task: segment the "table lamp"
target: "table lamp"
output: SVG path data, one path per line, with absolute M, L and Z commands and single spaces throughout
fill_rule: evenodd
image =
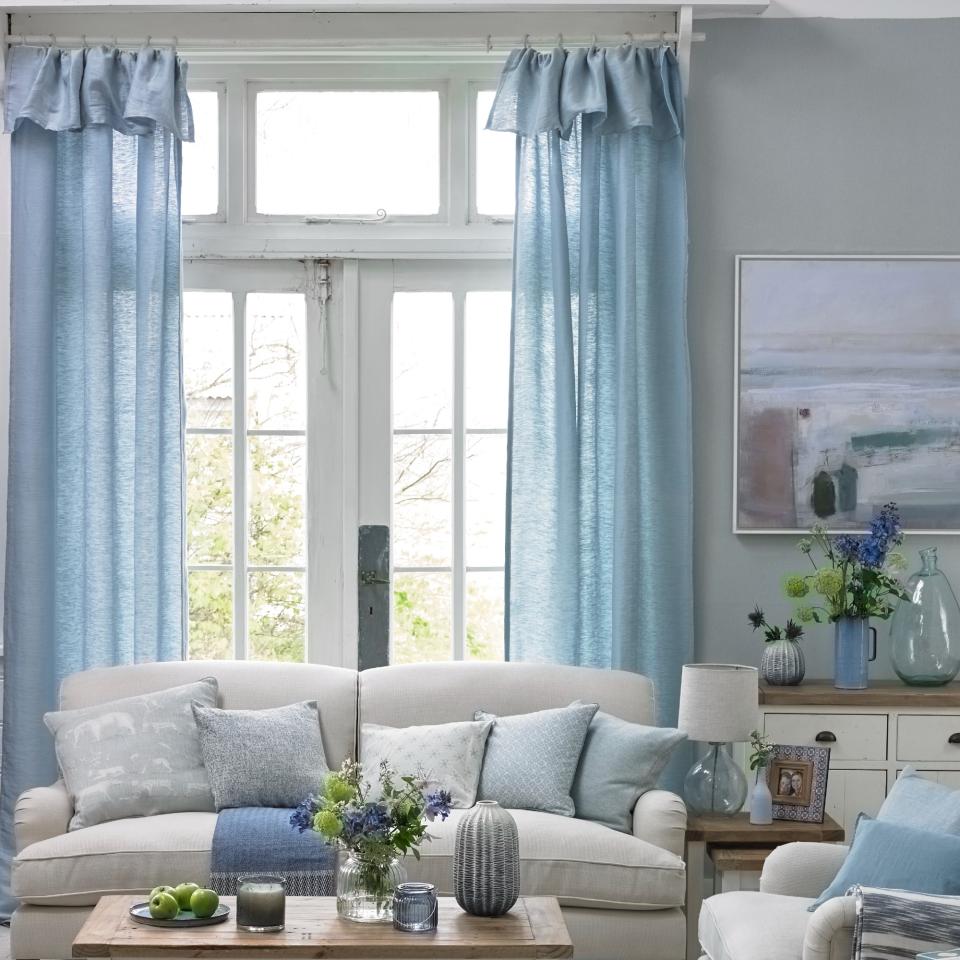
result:
M 687 664 L 682 671 L 678 727 L 692 741 L 699 741 L 709 744 L 709 748 L 691 768 L 684 779 L 684 793 L 687 806 L 697 814 L 733 815 L 742 808 L 747 796 L 747 781 L 744 773 L 731 754 L 729 743 L 748 741 L 757 724 L 758 706 L 758 669 L 749 666 L 726 664 Z

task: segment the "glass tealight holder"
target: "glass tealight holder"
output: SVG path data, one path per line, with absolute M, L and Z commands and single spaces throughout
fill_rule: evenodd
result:
M 396 929 L 406 932 L 419 933 L 436 931 L 438 922 L 438 903 L 436 889 L 433 884 L 421 882 L 404 882 L 395 887 L 393 905 L 393 924 Z
M 285 919 L 285 878 L 273 875 L 252 875 L 239 878 L 237 885 L 236 912 L 236 922 L 238 927 L 250 932 L 261 933 L 280 931 L 284 929 Z

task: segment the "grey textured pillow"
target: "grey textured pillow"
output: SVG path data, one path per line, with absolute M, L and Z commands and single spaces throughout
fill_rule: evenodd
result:
M 484 749 L 493 721 L 466 721 L 399 728 L 369 724 L 362 724 L 360 757 L 367 780 L 375 781 L 379 764 L 385 760 L 398 775 L 416 775 L 422 769 L 429 791 L 443 789 L 452 793 L 452 806 L 465 809 L 474 805 L 484 754 Z
M 221 710 L 194 704 L 194 710 L 203 758 L 210 780 L 216 809 L 247 806 L 276 807 L 294 807 L 310 794 L 318 794 L 328 769 L 322 742 L 317 701 L 307 701 L 279 707 L 261 710 Z
M 538 810 L 573 817 L 575 806 L 570 793 L 588 728 L 598 708 L 597 704 L 581 704 L 500 718 L 480 710 L 475 713 L 475 720 L 495 719 L 495 723 L 488 740 L 477 799 L 497 801 L 504 808 Z
M 197 682 L 90 707 L 44 714 L 44 722 L 53 734 L 59 765 L 75 811 L 69 826 L 71 831 L 115 819 L 175 812 L 213 810 L 213 796 L 204 766 L 192 710 L 194 701 L 213 706 L 217 701 L 217 681 L 211 677 Z
M 631 723 L 598 710 L 590 724 L 572 790 L 577 817 L 597 822 L 622 832 L 632 833 L 632 812 L 637 800 L 642 794 L 655 787 L 674 749 L 687 736 L 676 729 L 652 727 Z

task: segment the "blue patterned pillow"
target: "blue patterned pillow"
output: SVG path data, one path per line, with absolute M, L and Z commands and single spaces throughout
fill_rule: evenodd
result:
M 478 710 L 474 720 L 496 720 L 488 740 L 477 797 L 482 800 L 496 800 L 503 808 L 537 810 L 572 817 L 575 812 L 571 789 L 589 726 L 599 707 L 595 704 L 579 704 L 527 714 L 501 717 Z

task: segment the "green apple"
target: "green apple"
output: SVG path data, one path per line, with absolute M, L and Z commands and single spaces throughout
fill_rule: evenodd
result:
M 160 919 L 167 920 L 176 918 L 179 912 L 179 905 L 176 897 L 168 893 L 159 893 L 150 899 L 149 904 L 149 911 L 151 916 L 155 919 Z
M 175 896 L 175 890 L 173 887 L 166 885 L 161 885 L 154 888 L 150 893 L 148 899 L 151 899 L 160 893 L 167 893 Z
M 190 910 L 190 901 L 193 893 L 200 888 L 196 883 L 188 882 L 186 883 L 180 883 L 175 889 L 174 894 L 180 909 L 185 910 Z
M 219 905 L 219 896 L 215 891 L 205 888 L 201 888 L 194 891 L 190 899 L 190 908 L 196 917 L 201 918 L 206 918 L 212 916 Z

